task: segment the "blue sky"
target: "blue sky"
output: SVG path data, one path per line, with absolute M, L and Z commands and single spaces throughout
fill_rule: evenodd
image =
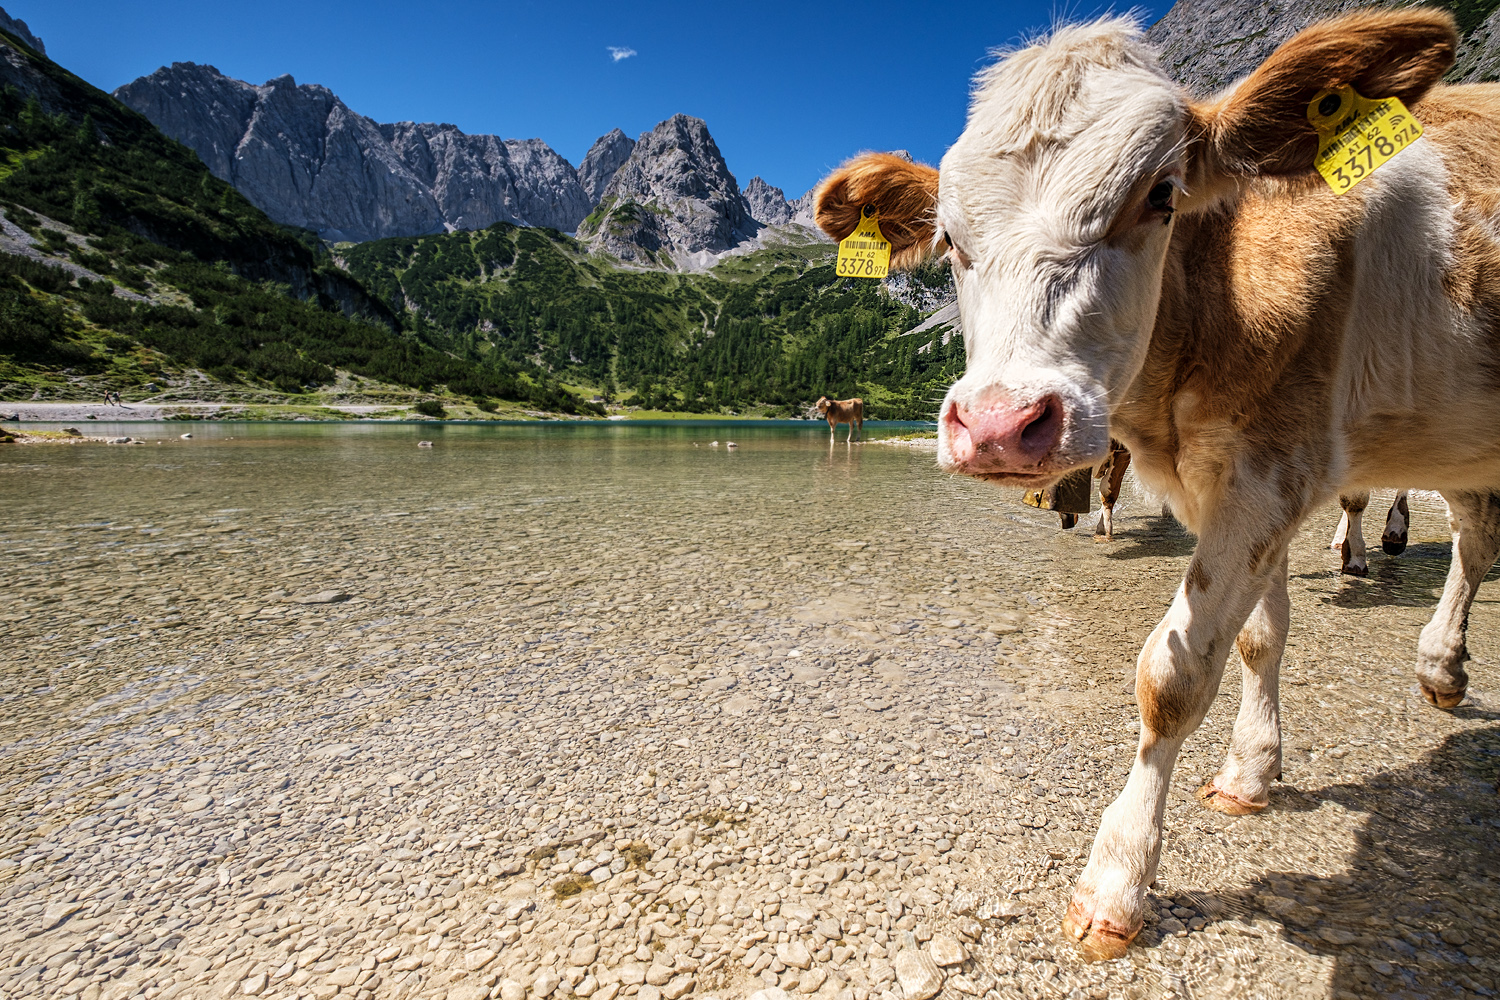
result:
M 175 60 L 213 64 L 228 75 L 258 83 L 283 73 L 331 88 L 354 110 L 378 120 L 450 121 L 466 132 L 545 140 L 576 165 L 596 138 L 616 126 L 633 136 L 678 111 L 703 118 L 742 185 L 757 173 L 795 199 L 851 153 L 864 149 L 908 149 L 919 159 L 934 163 L 962 129 L 968 81 L 992 47 L 1008 45 L 1049 26 L 1060 12 L 1076 19 L 1112 9 L 1135 9 L 1148 24 L 1171 6 L 1166 0 L 1146 5 L 945 2 L 753 3 L 461 2 L 389 3 L 384 0 L 222 3 L 211 0 L 6 0 L 4 7 L 41 37 L 54 60 L 107 91 Z M 635 52 L 617 59 L 610 48 Z

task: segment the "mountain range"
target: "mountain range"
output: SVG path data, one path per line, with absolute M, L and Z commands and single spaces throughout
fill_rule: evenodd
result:
M 114 96 L 197 153 L 216 176 L 232 184 L 277 222 L 313 230 L 331 243 L 482 229 L 499 221 L 580 233 L 589 244 L 628 261 L 665 265 L 711 263 L 720 253 L 752 243 L 766 227 L 791 224 L 803 208 L 804 223 L 811 223 L 810 198 L 790 205 L 782 191 L 755 177 L 742 192 L 702 120 L 677 114 L 633 140 L 616 128 L 599 139 L 576 168 L 542 140 L 465 134 L 454 125 L 406 122 L 381 124 L 352 110 L 325 86 L 298 83 L 288 74 L 257 85 L 227 77 L 212 66 L 179 61 L 116 89 Z

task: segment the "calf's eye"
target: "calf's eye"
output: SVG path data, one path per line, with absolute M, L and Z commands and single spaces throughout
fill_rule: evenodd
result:
M 1163 181 L 1155 185 L 1149 192 L 1147 200 L 1149 206 L 1152 210 L 1169 212 L 1173 211 L 1172 200 L 1175 185 L 1168 181 Z

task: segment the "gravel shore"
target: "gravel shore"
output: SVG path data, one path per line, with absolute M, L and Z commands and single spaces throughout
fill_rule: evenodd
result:
M 392 470 L 371 460 L 331 493 L 314 483 L 256 493 L 266 467 L 193 469 L 213 498 L 152 504 L 134 494 L 107 517 L 84 518 L 55 492 L 56 516 L 6 493 L 28 519 L 0 536 L 8 588 L 0 745 L 0 997 L 227 997 L 676 1000 L 689 996 L 887 1000 L 982 997 L 1295 997 L 1491 995 L 1497 981 L 1495 727 L 1485 702 L 1498 619 L 1483 593 L 1474 613 L 1474 707 L 1439 714 L 1417 695 L 1408 666 L 1446 562 L 1435 512 L 1418 511 L 1412 552 L 1396 561 L 1373 554 L 1370 581 L 1341 581 L 1323 544 L 1335 511 L 1310 528 L 1293 551 L 1294 628 L 1284 673 L 1287 772 L 1266 814 L 1236 819 L 1199 809 L 1191 793 L 1221 760 L 1239 690 L 1234 677 L 1179 766 L 1148 929 L 1124 960 L 1084 965 L 1058 928 L 1100 812 L 1121 787 L 1138 732 L 1130 682 L 1135 652 L 1179 580 L 1192 541 L 1172 522 L 1123 510 L 1114 545 L 1098 545 L 982 486 L 938 478 L 924 454 L 882 449 L 863 456 L 892 480 L 881 494 L 843 492 L 833 464 L 795 509 L 739 494 L 742 472 L 653 492 L 644 469 L 637 487 L 591 496 L 589 466 L 549 476 L 469 469 L 487 496 L 450 482 L 422 504 L 366 488 Z

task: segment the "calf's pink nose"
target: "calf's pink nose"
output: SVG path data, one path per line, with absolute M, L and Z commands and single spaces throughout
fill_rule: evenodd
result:
M 944 415 L 951 456 L 955 462 L 973 467 L 975 471 L 1021 471 L 1040 465 L 1059 443 L 1063 430 L 1063 406 L 1059 396 L 1049 395 L 1026 406 L 1018 406 L 1006 399 L 992 402 L 972 411 L 958 404 L 951 405 Z

